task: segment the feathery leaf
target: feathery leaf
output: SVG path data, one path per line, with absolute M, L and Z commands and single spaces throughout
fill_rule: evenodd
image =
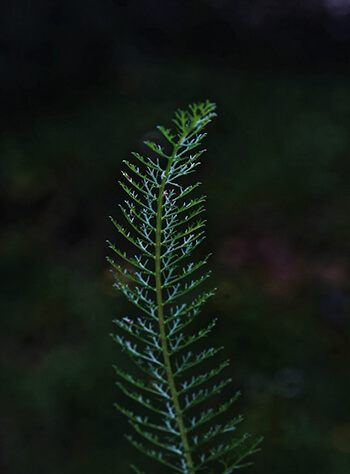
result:
M 205 237 L 205 220 L 201 218 L 206 197 L 194 195 L 201 183 L 183 184 L 182 179 L 196 171 L 205 150 L 201 148 L 206 126 L 216 117 L 214 104 L 208 101 L 190 105 L 186 110 L 178 110 L 173 120 L 175 128 L 156 127 L 162 136 L 162 143 L 148 140 L 144 143 L 150 151 L 150 157 L 133 152 L 135 162 L 124 160 L 127 171 L 122 171 L 123 181 L 118 181 L 127 198 L 120 207 L 124 224 L 110 218 L 120 238 L 131 248 L 128 254 L 113 243 L 108 243 L 117 260 L 107 257 L 116 280 L 114 285 L 137 309 L 139 314 L 132 317 L 123 317 L 114 321 L 119 332 L 112 336 L 140 370 L 140 376 L 134 376 L 115 366 L 118 387 L 127 399 L 136 406 L 141 406 L 141 415 L 116 403 L 117 409 L 127 417 L 136 437 L 126 436 L 136 449 L 165 467 L 167 473 L 194 474 L 200 471 L 228 474 L 249 464 L 248 457 L 259 449 L 261 438 L 254 439 L 245 434 L 237 435 L 237 427 L 243 419 L 241 415 L 228 416 L 228 412 L 238 398 L 239 393 L 225 401 L 213 404 L 212 398 L 222 393 L 230 382 L 230 378 L 220 378 L 222 371 L 229 365 L 226 360 L 206 370 L 206 362 L 217 355 L 222 348 L 209 347 L 195 348 L 199 341 L 205 340 L 215 325 L 215 321 L 204 327 L 188 332 L 188 328 L 196 319 L 203 304 L 214 294 L 214 290 L 205 290 L 198 294 L 198 289 L 210 275 L 210 271 L 202 272 L 210 256 L 195 261 L 189 259 Z M 130 466 L 136 474 L 143 474 L 135 465 Z

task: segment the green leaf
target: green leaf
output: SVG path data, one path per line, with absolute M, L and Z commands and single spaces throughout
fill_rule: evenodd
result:
M 228 474 L 249 464 L 249 457 L 259 449 L 260 439 L 252 441 L 247 435 L 237 434 L 237 427 L 244 417 L 230 414 L 231 409 L 239 394 L 218 403 L 215 397 L 223 392 L 232 379 L 220 379 L 219 375 L 229 365 L 227 360 L 205 371 L 206 363 L 223 349 L 204 345 L 214 325 L 214 321 L 191 332 L 189 326 L 199 314 L 202 307 L 216 290 L 198 292 L 198 287 L 209 278 L 211 271 L 203 271 L 209 256 L 196 260 L 191 257 L 205 237 L 205 219 L 201 218 L 204 211 L 205 195 L 196 195 L 200 182 L 190 183 L 186 181 L 197 170 L 205 150 L 201 144 L 206 136 L 205 128 L 216 116 L 214 103 L 206 101 L 192 104 L 184 110 L 178 110 L 173 120 L 174 130 L 161 126 L 156 127 L 162 136 L 161 143 L 149 140 L 143 143 L 151 150 L 150 157 L 133 152 L 133 160 L 124 160 L 123 181 L 118 181 L 127 198 L 119 205 L 125 226 L 110 217 L 121 242 L 130 247 L 129 253 L 109 242 L 109 247 L 114 254 L 114 258 L 107 257 L 115 280 L 114 285 L 137 310 L 137 315 L 115 319 L 117 332 L 112 338 L 135 364 L 137 375 L 115 366 L 119 391 L 136 407 L 135 411 L 116 402 L 115 407 L 129 420 L 137 438 L 126 436 L 131 444 L 144 455 L 165 466 L 168 473 L 194 474 L 207 467 L 223 474 Z M 193 346 L 201 340 L 203 349 L 194 353 Z M 135 474 L 143 474 L 138 467 L 130 465 Z M 198 409 L 201 403 L 205 404 L 205 410 Z

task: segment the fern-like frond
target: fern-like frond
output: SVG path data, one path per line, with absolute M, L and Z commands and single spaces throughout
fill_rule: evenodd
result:
M 122 172 L 123 179 L 119 183 L 125 194 L 124 203 L 120 205 L 123 222 L 110 218 L 119 236 L 120 246 L 108 242 L 115 258 L 108 257 L 115 279 L 115 287 L 135 306 L 136 314 L 132 317 L 123 317 L 114 321 L 119 330 L 113 337 L 140 370 L 140 376 L 134 376 L 115 366 L 118 387 L 140 413 L 117 404 L 117 408 L 127 417 L 136 437 L 128 435 L 128 439 L 135 448 L 164 466 L 167 472 L 192 474 L 203 471 L 227 474 L 248 464 L 246 459 L 258 449 L 261 439 L 252 439 L 247 435 L 237 436 L 236 427 L 242 420 L 241 416 L 229 416 L 229 411 L 239 395 L 238 393 L 224 402 L 213 404 L 212 400 L 231 382 L 230 378 L 220 378 L 222 371 L 229 365 L 226 360 L 207 370 L 206 363 L 222 349 L 208 346 L 196 351 L 196 344 L 208 336 L 215 325 L 215 321 L 200 329 L 190 330 L 204 303 L 214 294 L 214 290 L 198 291 L 210 275 L 210 271 L 202 272 L 210 255 L 196 261 L 192 256 L 205 237 L 203 216 L 205 196 L 195 196 L 200 183 L 186 184 L 186 177 L 196 171 L 205 150 L 201 148 L 205 134 L 204 129 L 215 116 L 215 105 L 207 102 L 190 105 L 188 109 L 177 111 L 173 120 L 175 129 L 157 126 L 161 138 L 160 143 L 146 141 L 147 155 L 133 153 L 134 161 L 124 161 L 127 170 Z M 131 466 L 135 473 L 142 473 L 136 466 Z

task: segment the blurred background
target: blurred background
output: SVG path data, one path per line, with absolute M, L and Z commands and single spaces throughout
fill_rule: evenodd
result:
M 350 0 L 201 0 L 183 1 L 121 0 L 14 0 L 0 3 L 0 191 L 1 231 L 0 236 L 1 294 L 0 473 L 5 474 L 127 474 L 129 460 L 138 456 L 122 437 L 128 425 L 112 404 L 120 399 L 112 366 L 123 358 L 108 334 L 114 329 L 111 320 L 132 310 L 114 290 L 105 259 L 107 238 L 117 240 L 107 216 L 118 215 L 117 204 L 122 197 L 117 184 L 122 160 L 151 136 L 156 124 L 168 125 L 173 111 L 191 101 L 209 98 L 218 104 L 219 118 L 211 127 L 200 176 L 208 201 L 208 238 L 203 249 L 212 251 L 213 283 L 219 290 L 204 312 L 220 316 L 213 343 L 225 344 L 225 355 L 231 358 L 230 374 L 244 394 L 235 409 L 247 415 L 243 429 L 265 436 L 264 448 L 246 474 L 348 474 L 350 470 L 349 286 L 350 214 L 349 172 L 350 136 Z

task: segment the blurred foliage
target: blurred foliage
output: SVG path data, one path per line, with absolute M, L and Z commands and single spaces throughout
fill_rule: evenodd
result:
M 349 216 L 350 88 L 347 75 L 324 72 L 296 73 L 236 68 L 210 67 L 182 62 L 128 64 L 115 82 L 85 91 L 76 102 L 68 98 L 55 106 L 41 107 L 12 121 L 0 136 L 2 229 L 0 236 L 2 280 L 1 395 L 0 436 L 2 448 L 0 471 L 5 474 L 128 473 L 128 461 L 136 455 L 123 438 L 126 422 L 111 406 L 120 395 L 114 387 L 112 364 L 124 358 L 107 335 L 112 329 L 111 320 L 126 309 L 124 300 L 111 290 L 111 279 L 104 260 L 106 239 L 114 236 L 106 216 L 115 213 L 119 190 L 115 185 L 121 162 L 135 146 L 138 137 L 149 138 L 155 124 L 164 122 L 174 109 L 194 100 L 209 98 L 219 104 L 219 117 L 210 134 L 207 153 L 200 173 L 208 199 L 208 249 L 213 250 L 214 284 L 220 291 L 205 311 L 220 317 L 214 339 L 223 344 L 232 361 L 232 376 L 244 395 L 236 409 L 248 414 L 245 429 L 265 436 L 264 450 L 248 473 L 290 473 L 347 474 L 350 468 L 349 349 L 348 255 L 350 248 Z

